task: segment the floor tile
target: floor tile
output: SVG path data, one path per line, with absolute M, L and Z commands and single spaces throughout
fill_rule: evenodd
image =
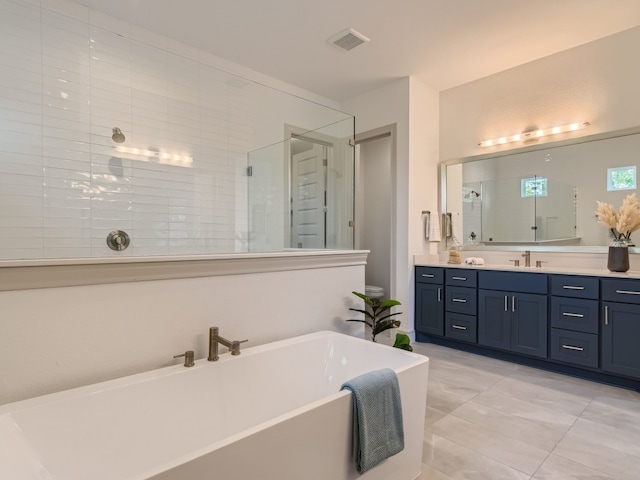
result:
M 477 425 L 452 415 L 448 415 L 435 423 L 428 429 L 434 434 L 447 439 L 455 443 L 529 475 L 533 475 L 546 458 L 550 452 L 536 447 L 516 439 L 503 436 L 498 432 L 494 432 L 482 426 Z
M 464 419 L 484 429 L 488 434 L 520 441 L 550 453 L 565 434 L 563 430 L 549 428 L 542 423 L 518 417 L 484 405 L 470 401 L 453 411 L 451 415 Z
M 640 458 L 580 437 L 580 436 L 569 433 L 563 439 L 556 448 L 553 453 L 556 455 L 569 459 L 602 472 L 618 480 L 638 480 L 640 469 Z
M 580 415 L 585 409 L 591 401 L 591 397 L 585 398 L 576 394 L 562 392 L 549 387 L 530 382 L 530 377 L 526 378 L 517 375 L 503 378 L 492 387 L 495 391 L 500 392 L 526 400 L 539 405 L 574 415 Z
M 532 478 L 532 480 L 615 480 L 615 478 L 571 460 L 551 454 Z
M 443 473 L 436 470 L 429 465 L 423 464 L 421 475 L 415 480 L 453 480 L 453 478 Z
M 423 457 L 425 462 L 430 468 L 446 475 L 455 480 L 528 480 L 530 476 L 516 470 L 494 460 L 439 436 L 431 434 L 426 437 Z
M 640 466 L 640 433 L 607 425 L 602 423 L 596 422 L 583 418 L 579 418 L 569 431 L 570 434 L 603 446 L 617 450 L 628 454 L 637 456 Z
M 640 435 L 640 402 L 636 401 L 634 409 L 624 408 L 619 408 L 614 404 L 606 402 L 594 400 L 585 410 L 581 418 L 604 425 L 635 433 Z
M 563 412 L 557 409 L 539 405 L 530 401 L 516 397 L 491 389 L 480 394 L 473 399 L 474 402 L 494 408 L 502 412 L 516 417 L 534 421 L 542 424 L 551 429 L 559 430 L 565 432 L 574 424 L 578 417 L 574 415 Z
M 415 350 L 430 357 L 430 374 L 428 388 L 423 458 L 424 468 L 420 480 L 498 480 L 507 479 L 526 480 L 640 480 L 640 393 L 636 392 L 443 347 L 418 343 Z

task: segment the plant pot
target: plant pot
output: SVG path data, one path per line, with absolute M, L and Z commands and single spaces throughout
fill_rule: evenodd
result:
M 607 267 L 609 271 L 616 272 L 625 272 L 629 270 L 629 256 L 628 247 L 623 242 L 615 241 L 609 246 Z

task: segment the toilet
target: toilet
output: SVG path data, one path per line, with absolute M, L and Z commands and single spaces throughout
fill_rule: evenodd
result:
M 365 295 L 366 295 L 370 298 L 374 298 L 381 299 L 384 297 L 385 293 L 384 289 L 381 287 L 373 285 L 365 285 Z

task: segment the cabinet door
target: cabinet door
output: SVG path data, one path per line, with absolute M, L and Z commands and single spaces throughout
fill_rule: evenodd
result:
M 444 304 L 443 285 L 424 283 L 416 283 L 416 298 L 415 327 L 416 331 L 428 334 L 444 336 Z
M 512 351 L 537 357 L 543 358 L 547 358 L 547 333 L 548 329 L 547 314 L 547 297 L 543 295 L 518 293 L 510 296 L 511 305 L 511 347 Z
M 478 290 L 478 343 L 484 345 L 506 350 L 510 350 L 511 339 L 510 334 L 511 330 L 510 325 L 510 295 L 506 292 L 483 290 Z
M 602 314 L 603 322 L 601 333 L 602 341 L 601 357 L 602 361 L 602 370 L 635 378 L 640 378 L 640 350 L 638 343 L 640 336 L 640 310 L 637 305 L 608 302 L 602 302 L 603 310 Z

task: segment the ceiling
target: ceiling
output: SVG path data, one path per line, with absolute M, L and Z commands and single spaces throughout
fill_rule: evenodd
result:
M 190 45 L 339 102 L 378 87 L 394 79 L 411 75 L 440 91 L 564 50 L 640 25 L 640 0 L 546 0 L 526 1 L 502 0 L 171 0 L 79 0 L 87 6 Z M 348 52 L 341 51 L 327 42 L 328 38 L 347 28 L 353 28 L 372 40 Z

